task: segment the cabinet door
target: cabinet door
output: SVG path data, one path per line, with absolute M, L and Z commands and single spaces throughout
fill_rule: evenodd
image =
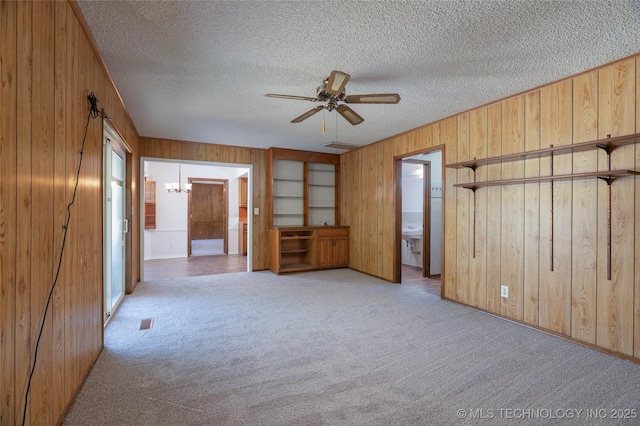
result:
M 343 266 L 348 266 L 349 260 L 348 237 L 334 237 L 334 266 L 338 267 Z
M 334 261 L 334 238 L 330 237 L 319 237 L 318 240 L 318 268 L 328 268 L 333 267 Z
M 247 207 L 248 203 L 248 179 L 246 178 L 240 178 L 238 179 L 239 191 L 239 207 Z

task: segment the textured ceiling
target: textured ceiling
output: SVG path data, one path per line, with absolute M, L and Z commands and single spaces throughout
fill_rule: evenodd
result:
M 344 151 L 322 147 L 333 140 L 363 146 L 454 114 L 640 52 L 640 1 L 623 1 L 468 1 L 449 0 L 409 1 L 77 1 L 133 121 L 142 136 L 264 148 L 279 147 L 339 153 Z M 321 112 L 296 125 L 289 121 L 319 104 L 306 101 L 269 98 L 263 94 L 274 93 L 314 97 L 316 88 L 334 69 L 352 75 L 346 87 L 347 94 L 399 92 L 402 101 L 396 105 L 350 105 L 366 121 L 353 127 L 335 112 Z M 323 117 L 326 121 L 326 134 L 321 133 Z

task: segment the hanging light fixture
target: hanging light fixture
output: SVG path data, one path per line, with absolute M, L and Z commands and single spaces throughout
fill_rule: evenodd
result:
M 192 185 L 191 183 L 185 183 L 184 185 L 184 189 L 181 185 L 181 164 L 179 164 L 179 178 L 177 183 L 166 183 L 165 186 L 168 192 L 174 192 L 178 193 L 183 192 L 189 193 L 191 191 Z

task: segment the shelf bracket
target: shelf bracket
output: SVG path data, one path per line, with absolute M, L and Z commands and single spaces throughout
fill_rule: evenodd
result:
M 552 180 L 550 183 L 550 260 L 550 271 L 553 272 L 554 270 L 554 183 Z M 553 176 L 554 174 L 554 167 L 553 169 L 554 159 L 553 152 L 551 152 L 550 157 L 550 175 Z M 549 146 L 553 149 L 553 144 Z
M 473 222 L 472 225 L 472 245 L 473 257 L 475 260 L 476 256 L 476 212 L 477 208 L 476 199 L 476 192 L 477 188 L 473 187 L 475 188 L 470 188 L 473 194 L 473 203 L 472 210 L 473 208 L 472 217 Z
M 603 176 L 598 176 L 598 180 L 599 179 L 607 183 L 607 244 L 607 280 L 611 280 L 611 265 L 612 255 L 611 232 L 612 225 L 611 212 L 611 185 L 615 179 L 613 177 Z

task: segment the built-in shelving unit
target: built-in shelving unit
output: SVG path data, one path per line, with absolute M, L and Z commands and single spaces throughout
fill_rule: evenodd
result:
M 339 225 L 339 164 L 340 160 L 339 155 L 286 149 L 270 148 L 268 178 L 270 182 L 268 198 L 269 204 L 269 225 L 274 227 L 283 226 L 308 226 Z
M 324 163 L 308 163 L 308 225 L 335 224 L 336 178 L 336 165 Z
M 305 213 L 305 183 L 304 162 L 300 161 L 277 159 L 273 159 L 273 205 L 272 213 L 274 226 L 300 226 L 304 225 Z
M 640 134 L 626 136 L 615 137 L 556 147 L 552 146 L 537 150 L 486 158 L 447 164 L 446 167 L 453 168 L 467 168 L 473 171 L 473 182 L 461 183 L 454 184 L 454 186 L 472 190 L 474 195 L 473 204 L 473 239 L 475 248 L 475 214 L 476 208 L 475 191 L 482 187 L 499 186 L 540 182 L 551 182 L 550 189 L 551 201 L 550 230 L 550 271 L 554 269 L 553 258 L 553 213 L 553 181 L 597 178 L 607 183 L 608 194 L 607 201 L 607 254 L 607 278 L 611 280 L 611 184 L 618 178 L 640 175 L 640 172 L 633 170 L 611 170 L 610 155 L 616 148 L 640 142 Z M 517 178 L 475 182 L 475 170 L 481 166 L 544 157 L 549 157 L 550 165 L 550 174 L 545 176 Z M 553 159 L 554 155 L 573 153 L 591 150 L 600 149 L 607 154 L 607 170 L 601 171 L 554 175 L 553 170 Z

